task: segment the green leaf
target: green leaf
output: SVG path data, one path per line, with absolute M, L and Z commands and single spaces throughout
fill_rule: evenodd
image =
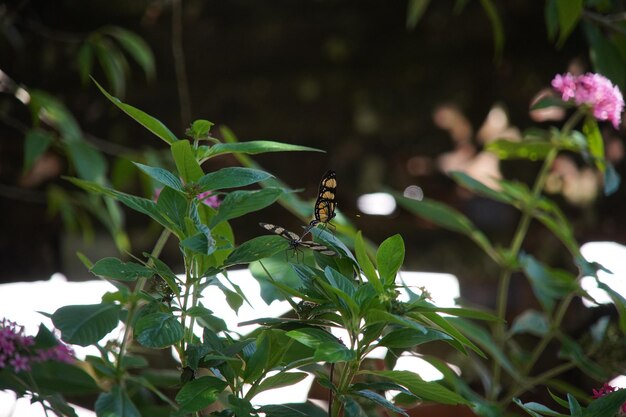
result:
M 31 169 L 35 161 L 42 155 L 43 155 L 53 141 L 53 136 L 48 132 L 38 129 L 30 129 L 25 137 L 24 152 L 24 171 L 27 171 Z
M 335 336 L 326 331 L 319 328 L 310 327 L 312 328 L 304 328 L 290 331 L 286 333 L 287 336 L 296 340 L 306 346 L 316 349 L 321 345 L 325 343 L 332 343 L 339 344 Z
M 415 28 L 423 15 L 431 0 L 409 0 L 407 7 L 406 28 L 411 30 Z
M 358 231 L 355 240 L 355 247 L 356 257 L 362 271 L 365 276 L 379 294 L 383 292 L 383 286 L 380 280 L 376 271 L 375 267 L 367 254 L 365 244 L 362 235 L 361 231 Z
M 203 139 L 207 138 L 209 134 L 211 129 L 215 124 L 207 120 L 200 119 L 194 121 L 189 128 L 186 133 L 191 137 L 195 139 Z
M 104 29 L 104 32 L 109 34 L 116 39 L 127 52 L 140 66 L 144 72 L 148 80 L 154 79 L 155 75 L 155 66 L 154 57 L 150 48 L 143 38 L 132 32 L 117 26 L 112 26 Z
M 114 198 L 134 210 L 147 215 L 165 227 L 171 229 L 177 226 L 163 216 L 154 201 L 124 193 L 105 187 L 90 181 L 81 180 L 77 178 L 66 178 L 68 181 L 89 192 L 99 194 L 103 194 Z
M 81 178 L 92 181 L 102 181 L 106 175 L 107 164 L 102 154 L 90 145 L 81 140 L 79 141 L 70 141 L 65 144 L 68 155 L 78 174 Z
M 95 409 L 97 417 L 141 417 L 141 414 L 133 403 L 124 389 L 118 385 L 114 385 L 109 393 L 101 393 L 95 403 Z
M 463 187 L 479 195 L 504 203 L 508 203 L 511 199 L 505 194 L 497 191 L 491 188 L 466 174 L 459 171 L 452 171 L 447 174 L 456 182 Z
M 269 257 L 288 249 L 289 243 L 284 239 L 279 236 L 274 236 L 269 235 L 265 236 L 260 236 L 245 242 L 230 253 L 224 262 L 224 265 L 228 265 L 245 264 Z
M 31 376 L 36 383 L 38 388 L 44 392 L 52 392 L 75 396 L 94 394 L 100 391 L 100 389 L 92 377 L 79 366 L 51 360 L 43 362 L 32 362 Z
M 396 234 L 382 242 L 377 253 L 377 264 L 381 280 L 385 283 L 386 286 L 391 286 L 394 284 L 396 276 L 404 260 L 405 251 L 404 242 L 400 234 Z
M 106 303 L 104 304 L 82 305 L 71 305 L 62 307 L 55 311 L 52 316 L 52 320 L 55 327 L 61 331 L 63 341 L 81 346 L 87 346 L 95 343 L 99 341 L 117 326 L 119 319 L 120 306 L 115 304 Z
M 495 251 L 486 236 L 474 226 L 472 222 L 464 215 L 458 211 L 444 204 L 428 199 L 424 199 L 420 201 L 404 197 L 398 193 L 394 193 L 395 200 L 403 207 L 409 211 L 446 229 L 464 234 L 470 238 L 489 255 L 493 258 L 497 258 Z
M 587 115 L 583 127 L 583 132 L 587 138 L 589 150 L 596 166 L 603 174 L 606 166 L 605 162 L 604 143 L 596 119 L 591 115 Z
M 503 24 L 500 16 L 495 5 L 492 0 L 481 0 L 481 4 L 491 23 L 492 29 L 494 48 L 494 60 L 497 61 L 501 60 L 502 52 L 504 47 L 505 39 Z
M 134 328 L 136 339 L 140 344 L 147 347 L 159 349 L 168 347 L 179 341 L 183 338 L 184 328 L 174 315 L 158 312 L 145 315 L 138 319 Z
M 540 337 L 544 336 L 549 330 L 549 324 L 545 314 L 535 310 L 530 309 L 523 312 L 523 313 L 516 317 L 510 330 L 511 334 L 528 333 Z
M 204 174 L 195 156 L 190 143 L 186 140 L 181 140 L 171 144 L 171 150 L 178 172 L 180 176 L 186 184 L 192 183 L 198 181 Z
M 329 363 L 345 362 L 354 361 L 356 358 L 356 352 L 347 348 L 347 347 L 336 341 L 330 342 L 322 342 L 316 349 L 313 358 L 317 361 L 321 361 Z
M 220 143 L 210 146 L 201 146 L 198 150 L 198 157 L 201 161 L 220 155 L 230 153 L 257 154 L 272 152 L 310 151 L 311 152 L 326 152 L 321 150 L 314 148 L 299 145 L 295 145 L 271 141 L 259 140 L 253 141 L 230 143 Z M 225 130 L 222 127 L 222 132 Z
M 373 391 L 369 390 L 361 390 L 357 391 L 353 391 L 352 394 L 360 396 L 369 400 L 380 406 L 390 410 L 395 413 L 403 415 L 409 417 L 409 414 L 406 413 L 405 410 L 397 406 L 388 400 L 383 396 Z
M 121 281 L 133 281 L 140 277 L 150 277 L 153 275 L 153 271 L 149 268 L 137 263 L 131 262 L 124 263 L 120 259 L 109 257 L 100 260 L 91 268 L 91 272 L 96 275 Z
M 38 90 L 29 90 L 30 98 L 29 107 L 35 120 L 44 118 L 47 124 L 54 126 L 61 134 L 61 138 L 64 142 L 77 141 L 82 140 L 82 132 L 77 122 L 71 113 L 63 103 L 48 93 Z
M 565 42 L 577 24 L 582 14 L 583 8 L 583 0 L 556 0 L 557 13 L 560 29 L 560 35 L 556 46 L 561 47 Z
M 201 192 L 209 190 L 217 190 L 247 186 L 274 177 L 274 176 L 264 171 L 249 168 L 235 167 L 228 167 L 205 175 L 197 181 Z
M 194 235 L 184 239 L 180 243 L 181 247 L 189 250 L 194 253 L 204 255 L 211 255 L 216 249 L 216 243 L 214 239 L 206 234 L 201 232 Z
M 513 159 L 524 159 L 534 161 L 543 160 L 551 150 L 558 146 L 550 142 L 535 140 L 513 141 L 505 139 L 498 139 L 487 144 L 485 148 L 486 150 L 495 154 L 502 160 Z
M 514 397 L 513 402 L 519 406 L 530 415 L 534 417 L 542 417 L 544 415 L 539 413 L 544 413 L 550 416 L 559 417 L 568 417 L 568 416 L 557 412 L 541 404 L 535 402 L 523 403 L 518 399 Z
M 536 102 L 531 105 L 530 110 L 538 110 L 551 107 L 566 107 L 570 105 L 569 103 L 565 102 L 560 98 L 555 96 L 546 95 L 540 98 Z
M 157 167 L 153 167 L 145 165 L 135 162 L 132 163 L 135 165 L 154 180 L 177 191 L 184 192 L 184 188 L 182 183 L 178 177 L 172 173 L 164 169 Z
M 574 278 L 568 271 L 549 268 L 538 261 L 530 255 L 520 254 L 519 258 L 519 262 L 529 280 L 536 297 L 547 311 L 552 311 L 556 300 L 574 291 L 578 288 Z
M 568 393 L 567 395 L 570 412 L 571 416 L 574 417 L 582 417 L 582 409 L 575 397 Z
M 425 343 L 437 340 L 452 340 L 452 337 L 442 332 L 435 330 L 426 328 L 426 333 L 420 330 L 419 331 L 412 328 L 399 328 L 388 333 L 379 341 L 378 345 L 390 348 L 407 348 L 419 345 Z
M 209 227 L 213 227 L 223 221 L 228 220 L 242 216 L 246 214 L 260 210 L 274 203 L 282 194 L 283 190 L 279 188 L 265 188 L 261 190 L 250 191 L 244 190 L 237 190 L 230 193 L 225 197 L 220 206 L 216 215 L 211 220 Z
M 469 405 L 470 403 L 462 397 L 454 392 L 449 390 L 436 382 L 428 382 L 424 381 L 415 373 L 408 371 L 370 371 L 366 370 L 359 373 L 365 374 L 376 375 L 390 380 L 406 388 L 418 397 L 428 401 L 432 401 L 444 404 L 454 405 L 458 404 Z
M 94 39 L 93 44 L 96 56 L 114 93 L 121 96 L 125 94 L 126 84 L 125 75 L 128 65 L 124 57 L 114 44 L 106 38 L 99 37 L 99 38 Z
M 219 394 L 227 387 L 227 382 L 212 376 L 203 376 L 185 384 L 176 396 L 175 400 L 180 406 L 179 410 L 174 414 L 180 416 L 202 410 L 204 408 L 213 403 L 217 400 Z
M 307 377 L 307 373 L 303 372 L 282 372 L 275 375 L 265 378 L 258 387 L 257 394 L 263 391 L 294 385 Z
M 623 334 L 626 334 L 626 299 L 618 292 L 612 289 L 611 287 L 600 281 L 597 281 L 598 288 L 605 290 L 612 300 L 619 315 L 619 327 Z
M 172 144 L 178 141 L 177 137 L 161 122 L 157 119 L 134 107 L 124 103 L 117 98 L 112 96 L 92 78 L 93 81 L 103 94 L 114 104 L 132 118 L 147 129 L 167 143 Z
M 608 33 L 605 34 L 598 26 L 589 24 L 584 26 L 589 45 L 589 54 L 593 66 L 594 72 L 604 75 L 621 88 L 624 88 L 626 81 L 626 72 L 623 61 L 623 56 L 617 43 L 612 39 Z
M 265 414 L 266 417 L 327 417 L 327 411 L 308 401 L 304 403 L 292 403 L 273 405 L 265 405 L 258 408 L 257 411 Z
M 92 72 L 93 62 L 93 46 L 88 39 L 80 48 L 77 54 L 77 63 L 80 76 L 81 82 L 84 86 L 88 82 L 89 76 Z
M 548 38 L 550 41 L 554 41 L 556 37 L 558 29 L 558 12 L 556 2 L 556 0 L 546 0 L 545 5 L 544 14 L 546 25 L 546 29 L 548 34 Z
M 577 367 L 591 377 L 599 381 L 603 381 L 608 380 L 609 374 L 601 365 L 593 361 L 588 357 L 586 355 L 581 345 L 572 339 L 563 335 L 561 338 L 561 350 L 559 353 L 559 357 L 567 358 L 576 364 Z
M 619 411 L 621 407 L 626 401 L 626 389 L 620 389 L 594 400 L 582 413 L 582 417 L 596 417 L 615 416 Z

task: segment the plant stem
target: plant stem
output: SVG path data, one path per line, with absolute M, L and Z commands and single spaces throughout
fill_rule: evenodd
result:
M 505 397 L 499 401 L 499 405 L 503 407 L 507 405 L 512 399 L 522 394 L 529 389 L 545 381 L 558 375 L 575 367 L 574 362 L 567 362 L 544 372 L 531 379 L 527 379 L 517 382 L 517 386 Z
M 118 360 L 116 368 L 116 374 L 119 379 L 121 374 L 122 364 L 122 359 L 125 353 L 126 348 L 129 341 L 132 330 L 132 324 L 134 320 L 138 305 L 138 301 L 136 296 L 143 288 L 147 280 L 145 277 L 139 277 L 131 298 L 131 302 L 126 320 L 126 324 L 118 356 Z M 152 257 L 158 258 L 171 234 L 171 233 L 168 229 L 164 229 L 158 239 L 151 253 Z M 152 259 L 147 262 L 150 266 L 152 263 Z
M 541 340 L 532 353 L 531 358 L 527 363 L 523 371 L 525 375 L 528 375 L 539 358 L 549 343 L 555 336 L 571 301 L 572 301 L 576 293 L 570 293 L 561 303 L 558 310 L 555 314 L 553 323 L 551 325 L 550 330 Z
M 550 149 L 544 160 L 543 164 L 533 186 L 531 202 L 523 208 L 520 222 L 514 235 L 508 254 L 510 259 L 517 259 L 520 250 L 527 233 L 535 206 L 544 188 L 551 168 L 559 152 L 557 140 L 553 140 L 554 147 Z M 511 265 L 505 265 L 500 278 L 497 297 L 497 315 L 500 320 L 496 325 L 494 336 L 497 344 L 502 350 L 505 345 L 506 322 L 505 322 L 509 289 L 511 277 L 515 267 Z M 588 109 L 580 106 L 563 126 L 560 136 L 567 136 L 587 113 Z M 493 371 L 493 383 L 487 398 L 494 400 L 498 394 L 502 369 L 498 362 L 494 360 Z M 546 347 L 553 335 L 547 340 L 543 339 L 533 353 L 533 361 L 527 365 L 527 369 L 531 368 Z M 562 304 L 563 309 L 559 311 L 557 318 L 560 322 L 571 299 Z
M 528 231 L 534 209 L 537 201 L 546 183 L 550 169 L 558 153 L 559 149 L 555 146 L 549 152 L 545 159 L 532 189 L 532 196 L 531 203 L 525 206 L 522 211 L 522 216 L 515 233 L 508 254 L 511 259 L 516 259 Z M 511 277 L 515 267 L 511 265 L 507 265 L 503 270 L 500 277 L 497 298 L 497 315 L 499 319 L 495 329 L 495 339 L 500 349 L 504 348 L 505 343 L 506 321 L 505 323 L 509 289 Z M 493 370 L 493 383 L 488 397 L 492 400 L 496 398 L 498 393 L 501 375 L 501 367 L 498 361 L 494 361 Z
M 342 408 L 342 404 L 339 398 L 348 388 L 359 369 L 361 360 L 359 359 L 350 362 L 345 364 L 340 380 L 340 382 L 337 388 L 337 393 L 331 406 L 331 417 L 339 417 Z

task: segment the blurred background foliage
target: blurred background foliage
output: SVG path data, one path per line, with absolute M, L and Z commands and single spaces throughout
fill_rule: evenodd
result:
M 261 165 L 309 198 L 314 198 L 319 177 L 329 167 L 338 172 L 338 207 L 369 238 L 378 242 L 398 231 L 406 238 L 408 269 L 456 273 L 461 282 L 463 298 L 484 305 L 493 305 L 495 278 L 488 273 L 495 266 L 471 243 L 400 210 L 384 217 L 362 214 L 355 203 L 360 195 L 388 188 L 400 191 L 408 189 L 458 207 L 497 244 L 511 234 L 518 213 L 498 203 L 464 193 L 444 172 L 457 169 L 485 181 L 502 175 L 527 182 L 535 175 L 526 162 L 500 161 L 483 151 L 484 145 L 500 137 L 519 138 L 520 131 L 538 122 L 546 125 L 564 115 L 529 111 L 529 102 L 547 87 L 555 73 L 598 71 L 623 87 L 626 81 L 626 30 L 623 1 L 597 0 L 498 1 L 492 0 L 407 1 L 279 0 L 270 2 L 182 0 L 55 2 L 27 0 L 1 3 L 0 71 L 0 222 L 0 281 L 44 279 L 57 270 L 76 280 L 89 276 L 75 256 L 76 249 L 96 258 L 132 250 L 133 254 L 150 249 L 160 229 L 112 202 L 77 191 L 61 176 L 72 175 L 150 196 L 155 187 L 128 162 L 129 157 L 157 166 L 167 148 L 108 102 L 90 80 L 89 75 L 121 99 L 160 119 L 181 138 L 192 119 L 207 119 L 233 130 L 241 140 L 270 139 L 325 149 L 328 154 L 267 154 L 256 158 Z M 624 187 L 609 197 L 601 197 L 602 179 L 580 160 L 564 155 L 557 162 L 549 186 L 573 221 L 579 241 L 600 240 L 625 241 L 626 224 L 620 220 L 626 206 Z M 238 242 L 260 234 L 257 221 L 278 222 L 293 230 L 299 222 L 274 205 L 259 218 L 242 218 L 232 222 Z M 553 266 L 566 265 L 568 257 L 540 226 L 536 226 L 525 243 L 530 251 L 542 250 Z M 623 146 L 619 133 L 607 128 L 604 132 L 608 159 L 624 177 Z M 521 280 L 515 289 L 511 315 L 524 310 L 532 296 Z M 170 265 L 179 259 L 178 248 L 174 244 L 162 255 Z M 235 159 L 221 158 L 206 170 L 237 164 Z

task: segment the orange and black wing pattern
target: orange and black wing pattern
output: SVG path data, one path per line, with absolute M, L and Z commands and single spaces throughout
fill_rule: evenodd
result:
M 335 217 L 336 201 L 336 194 L 337 184 L 336 173 L 332 170 L 328 170 L 324 175 L 320 183 L 318 194 L 314 208 L 314 219 L 311 223 L 314 225 L 318 223 L 328 223 Z

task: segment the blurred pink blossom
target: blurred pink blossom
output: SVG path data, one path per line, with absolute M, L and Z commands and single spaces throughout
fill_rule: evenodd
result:
M 598 120 L 609 120 L 617 130 L 619 126 L 624 106 L 623 96 L 618 87 L 613 85 L 610 80 L 600 74 L 592 73 L 588 73 L 576 76 L 569 73 L 562 74 L 564 75 L 557 74 L 552 81 L 552 86 L 561 94 L 561 98 L 565 101 L 573 100 L 578 105 L 585 105 L 590 106 L 594 117 Z
M 592 397 L 593 399 L 597 399 L 604 396 L 609 394 L 615 391 L 617 387 L 614 387 L 607 383 L 604 383 L 602 387 L 600 389 L 596 390 L 597 389 L 592 389 L 593 394 Z M 626 403 L 624 403 L 621 407 L 621 411 L 622 413 L 626 413 Z
M 55 346 L 44 349 L 36 349 L 33 347 L 35 343 L 34 337 L 25 335 L 23 327 L 14 322 L 5 319 L 0 320 L 0 369 L 10 366 L 14 372 L 30 371 L 32 364 L 51 360 L 69 363 L 74 361 L 74 353 L 72 349 L 60 342 Z

